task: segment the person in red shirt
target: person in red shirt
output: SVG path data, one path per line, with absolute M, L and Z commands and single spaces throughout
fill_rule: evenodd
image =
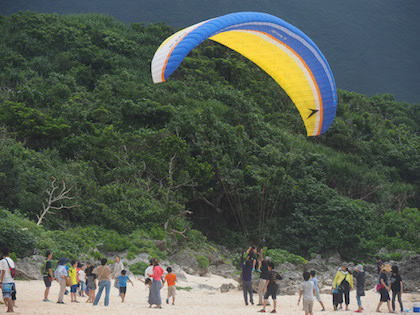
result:
M 148 302 L 151 308 L 153 306 L 151 305 L 156 305 L 156 308 L 162 308 L 161 305 L 162 304 L 160 291 L 162 287 L 163 275 L 164 271 L 163 270 L 159 265 L 159 263 L 157 259 L 153 259 L 153 274 L 149 274 L 149 276 L 153 279 L 151 288 L 149 294 L 149 298 Z
M 165 270 L 168 272 L 164 279 L 164 281 L 166 281 L 168 285 L 168 293 L 166 301 L 167 304 L 169 304 L 169 300 L 171 296 L 172 298 L 172 305 L 175 305 L 176 287 L 175 285 L 177 280 L 176 274 L 172 273 L 172 269 L 173 268 L 169 267 Z

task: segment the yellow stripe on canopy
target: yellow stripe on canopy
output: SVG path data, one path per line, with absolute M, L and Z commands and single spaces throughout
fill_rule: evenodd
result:
M 268 34 L 256 31 L 249 31 L 235 30 L 220 33 L 209 38 L 212 40 L 222 44 L 240 53 L 255 63 L 273 78 L 287 93 L 298 109 L 306 127 L 308 136 L 319 135 L 321 130 L 320 118 L 322 117 L 322 101 L 320 95 L 319 89 L 311 71 L 297 53 L 289 47 Z M 313 109 L 319 110 L 316 114 L 313 114 Z

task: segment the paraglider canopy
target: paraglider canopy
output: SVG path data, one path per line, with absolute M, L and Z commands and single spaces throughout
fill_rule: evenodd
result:
M 164 82 L 178 67 L 191 50 L 207 39 L 218 42 L 236 51 L 252 61 L 272 77 L 287 93 L 299 111 L 305 125 L 308 136 L 319 135 L 327 131 L 335 117 L 337 102 L 336 86 L 332 72 L 326 59 L 314 42 L 300 30 L 279 18 L 269 14 L 256 12 L 238 12 L 207 20 L 181 30 L 166 39 L 157 50 L 152 61 L 152 76 L 155 83 Z

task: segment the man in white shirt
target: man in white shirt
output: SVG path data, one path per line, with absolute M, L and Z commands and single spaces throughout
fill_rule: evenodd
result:
M 15 270 L 15 264 L 9 256 L 11 251 L 6 247 L 2 252 L 4 258 L 0 262 L 0 288 L 2 289 L 3 297 L 7 307 L 7 312 L 13 312 L 13 307 L 12 294 L 14 283 L 14 279 L 12 276 L 11 269 Z

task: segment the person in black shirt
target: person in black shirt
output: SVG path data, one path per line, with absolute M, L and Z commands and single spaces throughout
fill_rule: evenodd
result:
M 274 265 L 271 261 L 267 263 L 268 271 L 268 278 L 266 281 L 266 292 L 264 296 L 263 308 L 259 312 L 265 313 L 268 300 L 268 299 L 271 295 L 273 302 L 273 309 L 270 313 L 276 313 L 276 298 L 278 289 L 277 280 L 282 280 L 282 278 L 274 269 Z
M 390 278 L 392 294 L 392 308 L 394 312 L 395 310 L 395 300 L 398 295 L 398 300 L 400 307 L 401 312 L 405 311 L 404 310 L 402 301 L 403 285 L 402 279 L 399 272 L 399 268 L 396 266 L 392 266 L 392 273 Z
M 47 250 L 46 254 L 46 258 L 45 267 L 43 274 L 43 278 L 45 286 L 44 297 L 43 301 L 46 302 L 51 302 L 48 298 L 49 293 L 52 282 L 54 278 L 53 276 L 52 263 L 51 261 L 53 256 L 51 252 Z
M 389 294 L 390 288 L 388 284 L 388 277 L 387 273 L 391 272 L 391 266 L 388 264 L 384 265 L 383 264 L 379 278 L 379 282 L 378 286 L 380 295 L 380 301 L 378 304 L 376 311 L 380 313 L 380 308 L 385 301 L 387 304 L 389 313 L 392 313 L 391 308 L 390 298 Z
M 271 261 L 270 257 L 266 256 L 264 260 L 262 261 L 261 265 L 261 269 L 260 278 L 258 284 L 258 289 L 259 301 L 258 306 L 262 306 L 263 304 L 263 298 L 266 291 L 266 280 L 268 280 L 268 272 L 269 272 L 267 264 Z

